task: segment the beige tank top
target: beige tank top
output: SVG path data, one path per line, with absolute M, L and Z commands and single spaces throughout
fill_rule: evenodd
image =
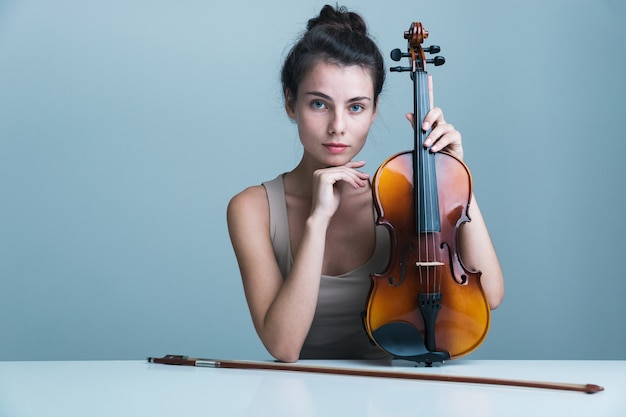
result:
M 340 276 L 332 276 L 322 275 L 318 300 L 314 318 L 300 355 L 301 359 L 373 359 L 389 357 L 386 353 L 371 343 L 363 327 L 361 315 L 365 308 L 371 281 L 370 274 L 383 271 L 387 263 L 389 252 L 389 234 L 383 226 L 376 226 L 376 248 L 372 257 L 366 264 Z M 283 174 L 273 180 L 263 183 L 268 197 L 270 217 L 270 235 L 277 262 L 284 277 L 288 275 L 293 263 L 290 244 Z

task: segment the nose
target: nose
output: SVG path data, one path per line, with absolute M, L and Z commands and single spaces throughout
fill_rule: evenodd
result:
M 329 122 L 329 134 L 334 135 L 338 135 L 342 136 L 345 132 L 346 124 L 345 118 L 343 113 L 340 109 L 336 109 L 332 114 L 331 118 Z

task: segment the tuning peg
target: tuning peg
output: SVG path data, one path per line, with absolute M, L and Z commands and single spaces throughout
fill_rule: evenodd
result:
M 398 66 L 396 67 L 390 67 L 390 71 L 393 72 L 404 72 L 413 71 L 413 68 L 411 67 L 404 67 Z
M 437 56 L 432 59 L 429 59 L 425 61 L 428 63 L 436 65 L 434 66 L 439 66 L 444 64 L 445 62 L 445 58 L 442 56 Z
M 390 56 L 393 61 L 399 61 L 403 58 L 412 56 L 410 55 L 412 54 L 403 52 L 398 48 L 391 50 Z M 434 53 L 438 53 L 442 50 L 438 45 L 433 45 L 427 48 L 424 48 L 424 52 L 432 54 Z M 441 57 L 435 57 L 435 61 L 430 60 L 426 62 L 434 62 L 436 66 L 441 65 L 445 62 L 445 58 Z M 442 62 L 438 64 L 437 62 Z
M 406 57 L 410 57 L 410 54 L 408 53 L 404 53 L 398 48 L 391 50 L 390 56 L 393 61 L 400 61 L 401 58 Z

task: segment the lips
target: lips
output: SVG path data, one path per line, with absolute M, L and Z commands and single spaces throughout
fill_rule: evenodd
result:
M 323 145 L 323 146 L 327 148 L 331 153 L 336 154 L 344 152 L 348 147 L 347 145 L 340 143 L 327 143 Z

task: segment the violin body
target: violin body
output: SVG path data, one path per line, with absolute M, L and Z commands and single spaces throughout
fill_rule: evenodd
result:
M 480 271 L 467 270 L 458 252 L 459 233 L 464 223 L 471 221 L 468 214 L 472 193 L 471 173 L 462 161 L 445 152 L 433 153 L 423 145 L 429 133 L 419 128 L 432 105 L 432 85 L 425 69 L 426 63 L 444 64 L 445 58 L 426 59 L 421 44 L 428 35 L 419 22 L 414 22 L 404 36 L 408 41 L 408 53 L 403 53 L 398 49 L 391 52 L 392 59 L 411 58 L 411 66 L 390 68 L 397 72 L 410 71 L 414 90 L 414 149 L 388 158 L 378 169 L 372 181 L 373 199 L 378 216 L 377 223 L 386 227 L 390 235 L 390 257 L 385 271 L 372 274 L 372 281 L 364 316 L 364 326 L 371 340 L 381 348 L 395 357 L 427 364 L 453 359 L 470 353 L 482 343 L 488 332 L 490 320 L 490 307 L 480 283 Z M 439 46 L 432 46 L 427 49 L 428 53 L 439 52 Z
M 467 271 L 458 255 L 456 245 L 461 224 L 469 220 L 467 213 L 471 195 L 471 175 L 465 164 L 452 156 L 441 152 L 434 155 L 436 169 L 439 213 L 442 223 L 440 232 L 416 233 L 415 217 L 407 214 L 415 210 L 413 197 L 415 192 L 413 177 L 413 152 L 407 151 L 390 158 L 379 167 L 373 179 L 373 187 L 378 218 L 377 223 L 386 227 L 390 234 L 390 258 L 386 270 L 372 275 L 372 283 L 366 313 L 366 328 L 371 339 L 384 350 L 399 358 L 429 363 L 460 357 L 473 351 L 483 342 L 488 332 L 490 317 L 490 309 L 480 283 L 480 271 Z M 428 324 L 428 309 L 436 312 L 433 322 Z

